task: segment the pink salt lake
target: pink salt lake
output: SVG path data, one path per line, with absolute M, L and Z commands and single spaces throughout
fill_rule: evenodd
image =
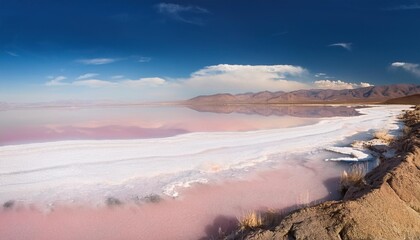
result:
M 126 202 L 121 206 L 108 207 L 103 205 L 84 204 L 79 202 L 73 205 L 56 203 L 53 207 L 47 208 L 41 203 L 27 200 L 10 199 L 14 204 L 12 208 L 5 208 L 0 211 L 0 235 L 2 239 L 191 239 L 208 238 L 220 231 L 228 232 L 236 223 L 236 218 L 251 210 L 276 209 L 285 212 L 300 205 L 337 197 L 336 189 L 338 176 L 345 166 L 322 162 L 322 152 L 318 155 L 290 153 L 281 163 L 259 168 L 254 166 L 246 169 L 244 174 L 214 179 L 206 184 L 194 184 L 189 188 L 180 189 L 179 197 L 172 198 L 162 194 L 162 201 L 155 203 L 140 203 Z M 355 115 L 354 109 L 343 107 L 334 108 L 328 107 L 313 108 L 283 107 L 268 111 L 264 109 L 264 116 L 261 111 L 238 109 L 192 109 L 181 107 L 144 106 L 136 107 L 79 108 L 21 109 L 0 111 L 0 146 L 23 145 L 30 143 L 44 143 L 67 140 L 155 139 L 161 139 L 190 133 L 213 132 L 242 132 L 289 128 L 312 125 L 327 117 Z M 0 199 L 7 199 L 7 193 L 2 192 L 0 183 Z M 210 171 L 219 172 L 217 165 Z

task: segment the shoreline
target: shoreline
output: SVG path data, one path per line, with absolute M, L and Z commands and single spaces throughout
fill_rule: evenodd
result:
M 5 103 L 9 106 L 1 107 L 0 111 L 26 110 L 47 109 L 74 109 L 107 108 L 130 107 L 165 107 L 169 106 L 176 107 L 205 106 L 316 106 L 359 106 L 382 105 L 413 105 L 418 103 L 414 102 L 406 101 L 408 102 L 389 103 L 385 101 L 337 101 L 327 102 L 323 101 L 315 102 L 266 102 L 268 103 L 260 102 L 199 102 L 197 103 L 186 100 L 178 100 L 180 101 L 158 102 L 120 103 L 93 103 L 88 104 L 80 103 L 58 104 L 46 102 L 44 103 Z
M 281 169 L 266 170 L 243 179 L 236 179 L 210 184 L 199 184 L 183 190 L 178 199 L 164 198 L 157 202 L 142 202 L 138 205 L 126 203 L 121 199 L 121 204 L 92 208 L 85 205 L 72 207 L 57 205 L 49 211 L 41 211 L 35 206 L 28 208 L 19 207 L 17 202 L 1 212 L 0 219 L 0 234 L 6 239 L 28 239 L 13 231 L 25 226 L 23 233 L 31 233 L 32 239 L 43 240 L 64 239 L 69 240 L 78 239 L 89 240 L 94 239 L 94 229 L 101 229 L 101 239 L 207 239 L 217 233 L 219 228 L 223 231 L 233 230 L 238 222 L 235 216 L 239 216 L 248 209 L 261 209 L 263 204 L 266 208 L 280 208 L 290 211 L 314 201 L 319 201 L 329 199 L 336 199 L 340 196 L 330 196 L 329 192 L 333 192 L 338 184 L 337 174 L 341 171 L 327 164 L 319 166 L 309 163 L 304 166 L 294 166 L 291 162 Z M 273 191 L 287 193 L 273 196 Z M 301 180 L 300 175 L 312 176 Z M 161 233 L 162 226 L 165 226 L 165 233 Z M 326 177 L 323 178 L 317 177 L 318 173 Z
M 224 183 L 217 185 L 198 185 L 185 190 L 186 196 L 178 200 L 164 200 L 156 204 L 145 204 L 136 210 L 127 205 L 125 207 L 113 206 L 101 209 L 55 209 L 46 216 L 42 213 L 20 210 L 15 212 L 8 208 L 0 218 L 0 233 L 10 234 L 13 229 L 19 230 L 11 226 L 27 226 L 28 230 L 24 233 L 32 232 L 35 239 L 58 239 L 59 233 L 68 237 L 63 239 L 92 239 L 92 228 L 99 229 L 104 232 L 101 239 L 121 239 L 114 234 L 124 232 L 125 239 L 135 239 L 139 234 L 146 239 L 156 239 L 156 235 L 163 224 L 167 226 L 166 239 L 170 236 L 174 239 L 195 239 L 205 233 L 203 239 L 211 238 L 220 231 L 228 233 L 231 226 L 235 227 L 238 221 L 235 217 L 244 213 L 249 209 L 282 209 L 286 212 L 292 211 L 301 206 L 316 203 L 323 200 L 325 195 L 337 188 L 339 174 L 326 176 L 325 162 L 321 160 L 324 165 L 318 165 L 311 162 L 302 166 L 294 166 L 293 161 L 280 171 L 262 172 L 254 178 L 238 182 Z M 328 177 L 314 181 L 317 177 L 311 174 L 317 172 Z M 23 236 L 16 233 L 13 239 L 22 239 L 15 236 Z M 287 187 L 295 192 L 284 191 Z M 302 178 L 298 176 L 307 176 L 307 178 Z M 296 170 L 298 174 L 294 174 Z
M 30 200 L 31 196 L 49 199 L 51 194 L 39 195 L 44 191 L 55 187 L 62 193 L 59 200 L 63 201 L 81 197 L 80 189 L 83 193 L 89 190 L 106 187 L 102 182 L 121 183 L 123 185 L 112 187 L 99 191 L 92 191 L 94 199 L 100 193 L 112 192 L 119 193 L 119 189 L 129 185 L 134 187 L 127 192 L 154 194 L 168 187 L 187 184 L 193 180 L 211 179 L 220 175 L 221 179 L 228 179 L 241 173 L 252 167 L 265 162 L 274 164 L 282 159 L 286 159 L 289 154 L 318 150 L 334 145 L 357 132 L 386 127 L 393 123 L 394 117 L 390 121 L 388 114 L 396 117 L 403 108 L 397 107 L 384 114 L 384 107 L 360 109 L 364 114 L 356 117 L 344 118 L 329 118 L 312 125 L 289 128 L 232 133 L 192 133 L 164 139 L 122 140 L 114 141 L 84 141 L 47 143 L 7 146 L 1 148 L 0 156 L 4 159 L 4 165 L 3 174 L 0 178 L 6 186 L 9 196 L 14 195 L 16 199 L 25 191 L 24 198 Z M 171 174 L 175 165 L 178 172 L 153 182 L 148 181 L 151 177 L 164 174 Z M 70 183 L 82 183 L 75 188 L 70 186 L 68 195 L 59 185 Z M 36 168 L 25 164 L 29 159 L 35 161 L 41 153 L 44 159 L 39 161 Z M 28 182 L 31 178 L 36 184 L 29 185 L 15 184 L 21 182 Z M 90 161 L 86 163 L 82 156 L 90 156 Z M 124 194 L 120 196 L 110 195 L 114 197 L 129 197 Z M 112 165 L 113 174 L 108 174 Z M 83 185 L 83 183 L 91 183 L 96 185 Z M 44 178 L 47 172 L 50 178 Z M 164 152 L 160 151 L 161 147 L 165 148 Z M 61 161 L 50 161 L 55 158 Z M 26 187 L 32 185 L 32 190 Z M 63 157 L 62 151 L 67 152 Z M 225 160 L 219 156 L 226 156 Z M 42 183 L 45 179 L 49 182 Z M 172 180 L 172 176 L 177 178 Z
M 419 137 L 420 131 L 420 107 L 418 104 L 414 110 L 408 110 L 403 113 L 402 120 L 405 124 L 404 135 L 393 143 L 397 150 L 396 156 L 383 161 L 365 176 L 361 182 L 348 188 L 341 201 L 329 201 L 309 207 L 302 208 L 284 217 L 280 222 L 270 226 L 261 226 L 253 228 L 243 228 L 225 237 L 219 237 L 227 240 L 236 239 L 262 240 L 275 239 L 399 239 L 418 239 L 420 235 L 420 141 Z

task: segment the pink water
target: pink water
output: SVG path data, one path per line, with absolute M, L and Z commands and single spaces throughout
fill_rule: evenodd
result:
M 310 165 L 302 166 L 289 164 L 272 171 L 261 172 L 244 181 L 232 181 L 216 184 L 200 185 L 184 191 L 180 199 L 167 198 L 158 203 L 151 203 L 140 206 L 131 205 L 120 207 L 105 208 L 73 207 L 58 207 L 53 211 L 47 214 L 34 210 L 23 209 L 19 210 L 7 210 L 0 214 L 0 232 L 3 239 L 37 239 L 41 240 L 66 239 L 70 240 L 77 239 L 83 240 L 104 239 L 189 239 L 209 238 L 217 235 L 219 228 L 224 232 L 228 232 L 236 226 L 237 218 L 252 210 L 279 209 L 286 213 L 290 210 L 317 200 L 331 199 L 337 196 L 337 169 L 331 166 Z
M 248 173 L 239 178 L 195 185 L 182 191 L 179 198 L 164 197 L 159 203 L 144 203 L 140 205 L 129 203 L 121 206 L 103 207 L 80 205 L 55 206 L 46 212 L 44 206 L 39 206 L 36 202 L 29 204 L 16 202 L 12 209 L 4 208 L 0 213 L 0 239 L 27 239 L 42 240 L 65 239 L 106 239 L 206 239 L 215 235 L 220 230 L 227 233 L 236 226 L 238 217 L 252 210 L 275 209 L 286 212 L 303 204 L 337 197 L 336 189 L 339 175 L 344 167 L 339 165 L 319 161 L 322 157 L 309 154 L 291 156 L 280 164 L 257 170 L 250 168 Z M 267 129 L 286 128 L 317 123 L 320 119 L 300 117 L 233 113 L 229 114 L 205 113 L 185 108 L 149 107 L 128 107 L 124 108 L 56 109 L 31 109 L 4 111 L 0 112 L 0 145 L 21 144 L 36 142 L 45 142 L 74 139 L 127 139 L 167 137 L 192 132 L 211 132 L 244 131 Z
M 129 139 L 146 138 L 167 137 L 190 132 L 239 131 L 243 131 L 289 127 L 315 123 L 318 119 L 303 118 L 284 116 L 274 116 L 268 117 L 257 115 L 204 113 L 181 107 L 168 107 L 154 106 L 148 107 L 141 106 L 137 107 L 125 107 L 65 108 L 20 109 L 7 111 L 0 111 L 0 145 L 67 140 L 102 139 Z

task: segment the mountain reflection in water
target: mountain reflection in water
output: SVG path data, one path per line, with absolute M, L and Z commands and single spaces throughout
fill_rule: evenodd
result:
M 356 111 L 356 107 L 346 106 L 319 106 L 299 105 L 287 106 L 283 105 L 263 104 L 228 104 L 224 105 L 187 105 L 187 107 L 196 111 L 201 112 L 208 112 L 225 114 L 236 113 L 247 114 L 251 115 L 274 116 L 288 116 L 308 118 L 340 117 L 356 116 L 360 114 Z

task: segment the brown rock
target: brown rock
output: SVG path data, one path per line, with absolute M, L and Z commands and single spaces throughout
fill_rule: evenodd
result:
M 405 123 L 415 123 L 409 126 L 411 130 L 405 138 L 401 139 L 399 155 L 383 162 L 376 168 L 366 175 L 365 180 L 366 184 L 358 188 L 354 187 L 349 189 L 342 201 L 329 201 L 316 206 L 302 209 L 289 215 L 281 221 L 279 225 L 269 230 L 258 230 L 250 233 L 244 232 L 237 232 L 226 239 L 248 239 L 252 240 L 285 239 L 336 239 L 340 240 L 355 239 L 420 239 L 420 123 L 414 119 L 419 117 L 420 107 L 416 110 L 405 113 Z

